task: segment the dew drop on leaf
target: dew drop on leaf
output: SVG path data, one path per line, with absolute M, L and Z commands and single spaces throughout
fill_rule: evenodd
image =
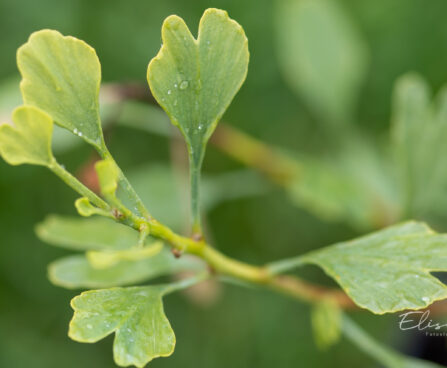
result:
M 180 89 L 183 90 L 184 90 L 188 88 L 189 82 L 185 80 L 186 81 L 182 81 L 180 85 Z

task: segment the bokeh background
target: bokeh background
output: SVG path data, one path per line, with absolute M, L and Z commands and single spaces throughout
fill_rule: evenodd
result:
M 104 82 L 139 83 L 144 86 L 147 64 L 160 48 L 160 30 L 163 19 L 171 14 L 181 15 L 195 34 L 202 11 L 209 7 L 223 8 L 243 26 L 249 39 L 251 57 L 248 78 L 223 119 L 231 125 L 274 146 L 310 155 L 319 155 L 330 146 L 334 128 L 294 87 L 290 67 L 284 68 L 284 48 L 294 49 L 293 38 L 281 37 L 291 22 L 283 22 L 281 8 L 284 2 L 267 0 L 163 1 L 141 0 L 122 1 L 116 0 L 0 0 L 0 117 L 5 121 L 17 101 L 18 81 L 15 53 L 33 31 L 49 28 L 83 39 L 95 48 L 101 61 Z M 27 166 L 13 168 L 0 160 L 0 366 L 13 368 L 112 367 L 112 337 L 94 345 L 74 343 L 67 336 L 68 322 L 71 318 L 70 299 L 79 292 L 53 287 L 47 279 L 46 265 L 67 252 L 38 241 L 33 227 L 49 213 L 76 214 L 73 205 L 76 195 L 44 169 Z M 173 356 L 152 361 L 153 367 L 318 367 L 376 367 L 376 363 L 345 340 L 325 351 L 319 350 L 313 341 L 309 316 L 309 307 L 267 292 L 222 285 L 213 303 L 174 294 L 166 300 L 166 310 L 177 336 L 177 347 Z M 352 124 L 366 135 L 380 140 L 388 134 L 391 116 L 392 90 L 397 78 L 410 71 L 421 73 L 435 92 L 447 81 L 447 3 L 443 0 L 334 0 L 359 35 L 365 48 L 365 72 L 358 89 Z M 343 221 L 325 221 L 306 209 L 294 206 L 282 188 L 265 183 L 251 191 L 215 201 L 206 216 L 207 228 L 213 243 L 227 254 L 250 262 L 261 263 L 294 255 L 359 235 L 364 231 Z M 143 167 L 170 167 L 173 149 L 166 137 L 112 124 L 107 133 L 107 142 L 124 171 L 140 173 L 146 181 L 159 179 L 141 173 Z M 353 317 L 375 337 L 403 352 L 447 364 L 446 342 L 444 338 L 424 338 L 421 334 L 399 332 L 397 316 L 373 316 L 365 312 L 356 312 Z M 204 168 L 205 175 L 219 179 L 220 175 L 243 169 L 241 165 L 210 146 Z M 57 157 L 75 172 L 80 173 L 92 157 L 90 148 L 81 144 L 62 149 Z M 329 285 L 333 285 L 318 269 L 306 268 L 301 274 L 305 277 Z M 437 221 L 437 229 L 443 230 L 442 221 Z M 164 209 L 167 217 L 175 208 Z M 225 192 L 226 184 L 219 188 Z M 163 212 L 163 199 L 159 206 Z

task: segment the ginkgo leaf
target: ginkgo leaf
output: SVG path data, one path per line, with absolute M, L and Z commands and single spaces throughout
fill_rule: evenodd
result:
M 138 244 L 138 234 L 135 230 L 106 218 L 96 217 L 86 219 L 82 218 L 51 215 L 36 226 L 36 233 L 41 240 L 53 245 L 69 249 L 80 250 L 126 249 Z
M 389 313 L 409 309 L 420 309 L 428 306 L 435 301 L 447 298 L 447 287 L 435 277 L 430 272 L 441 271 L 447 271 L 447 235 L 434 233 L 425 223 L 414 222 L 405 222 L 370 234 L 353 240 L 336 244 L 293 259 L 278 262 L 270 268 L 276 272 L 281 272 L 306 263 L 318 265 L 341 286 L 356 304 L 377 314 Z
M 113 213 L 102 209 L 95 206 L 85 197 L 80 197 L 82 198 L 78 198 L 75 202 L 75 207 L 79 214 L 84 217 L 89 217 L 95 215 L 99 215 L 113 219 L 115 219 Z
M 169 116 L 172 122 L 180 128 L 189 146 L 190 153 L 194 158 L 195 162 L 199 162 L 203 157 L 204 145 L 214 130 L 218 121 L 227 108 L 244 81 L 247 73 L 249 56 L 247 39 L 241 26 L 236 22 L 228 17 L 227 12 L 216 9 L 207 9 L 201 19 L 199 26 L 198 38 L 195 39 L 182 19 L 174 15 L 167 18 L 162 26 L 162 35 L 163 45 L 157 56 L 150 61 L 147 74 L 149 85 L 154 96 Z
M 431 218 L 433 214 L 443 208 L 446 202 L 445 189 L 447 182 L 447 170 L 443 160 L 447 152 L 445 141 L 447 137 L 447 90 L 445 86 L 433 100 L 428 83 L 420 76 L 414 73 L 408 73 L 399 78 L 396 82 L 393 94 L 393 113 L 391 129 L 391 137 L 392 149 L 396 154 L 401 196 L 402 207 L 408 217 Z
M 278 50 L 280 65 L 284 73 L 286 82 L 306 101 L 316 114 L 330 124 L 345 124 L 352 121 L 361 84 L 366 76 L 368 57 L 366 44 L 344 10 L 340 1 L 334 0 L 280 0 L 279 5 L 276 29 L 278 33 Z
M 96 342 L 115 332 L 115 337 L 113 349 L 115 362 L 121 366 L 135 365 L 137 367 L 143 367 L 154 358 L 168 356 L 173 353 L 176 341 L 174 333 L 163 309 L 162 297 L 170 290 L 170 285 L 162 285 L 158 286 L 150 286 L 86 291 L 72 300 L 71 305 L 74 310 L 74 315 L 69 326 L 69 337 L 76 341 L 89 343 Z
M 62 258 L 51 263 L 48 268 L 48 275 L 51 282 L 55 285 L 70 289 L 91 288 L 98 288 L 129 285 L 135 284 L 162 276 L 188 271 L 202 271 L 205 267 L 203 262 L 196 258 L 185 255 L 179 258 L 175 258 L 167 249 L 152 257 L 133 261 L 120 261 L 106 268 L 94 268 L 84 255 L 75 255 Z
M 27 43 L 20 47 L 17 54 L 17 63 L 22 76 L 21 89 L 25 104 L 36 106 L 48 113 L 57 124 L 80 136 L 89 143 L 99 148 L 103 146 L 103 139 L 99 114 L 99 104 L 98 100 L 101 77 L 101 68 L 95 50 L 82 41 L 70 36 L 64 36 L 53 30 L 42 30 L 32 34 Z
M 90 251 L 89 250 L 86 254 L 89 263 L 95 268 L 107 268 L 112 266 L 122 261 L 136 261 L 152 257 L 156 255 L 161 251 L 163 247 L 163 242 L 157 241 L 147 246 L 141 247 L 134 247 L 129 249 L 119 250 Z
M 14 110 L 12 118 L 15 125 L 4 124 L 0 125 L 0 152 L 5 161 L 12 165 L 29 164 L 49 166 L 55 161 L 51 148 L 51 143 L 53 127 L 53 121 L 46 113 L 36 108 L 28 106 L 22 106 Z

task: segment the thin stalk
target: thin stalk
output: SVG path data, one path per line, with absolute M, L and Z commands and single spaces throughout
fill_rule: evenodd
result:
M 176 291 L 185 289 L 193 286 L 210 278 L 210 273 L 207 271 L 203 271 L 205 272 L 200 272 L 197 274 L 193 276 L 174 283 L 169 284 L 166 293 L 171 293 Z
M 85 197 L 93 204 L 99 208 L 106 210 L 110 210 L 110 206 L 102 199 L 84 185 L 77 179 L 58 163 L 55 160 L 49 167 L 49 169 L 65 182 L 69 186 L 83 197 Z
M 197 163 L 192 156 L 190 159 L 190 190 L 191 208 L 192 230 L 192 237 L 201 237 L 202 235 L 201 221 L 200 210 L 200 191 L 201 169 L 201 162 Z
M 376 341 L 370 336 L 360 327 L 353 321 L 345 315 L 343 315 L 342 329 L 345 336 L 355 345 L 366 354 L 385 366 L 391 368 L 402 368 L 404 365 L 404 357 L 385 346 Z
M 205 145 L 202 137 L 197 135 L 192 138 L 187 138 L 187 144 L 189 163 L 190 187 L 191 218 L 192 222 L 192 238 L 199 239 L 202 237 L 201 216 L 200 186 L 202 165 L 205 153 Z

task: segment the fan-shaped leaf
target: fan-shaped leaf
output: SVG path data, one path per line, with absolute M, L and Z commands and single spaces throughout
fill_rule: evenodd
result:
M 101 76 L 101 68 L 95 50 L 82 41 L 70 36 L 63 36 L 59 32 L 51 30 L 42 30 L 32 34 L 26 44 L 19 48 L 17 55 L 17 63 L 22 76 L 21 89 L 24 103 L 38 107 L 48 113 L 56 123 L 81 137 L 89 143 L 102 148 L 103 142 L 99 111 L 98 99 Z
M 163 45 L 157 56 L 150 62 L 147 77 L 152 93 L 171 119 L 172 123 L 178 126 L 183 133 L 196 163 L 202 159 L 204 145 L 214 130 L 216 125 L 246 78 L 249 57 L 247 39 L 241 26 L 229 18 L 226 12 L 218 9 L 207 9 L 200 21 L 198 39 L 194 38 L 183 20 L 177 16 L 171 16 L 166 19 L 162 28 Z
M 116 334 L 113 347 L 115 362 L 121 366 L 134 365 L 138 367 L 144 367 L 148 362 L 157 357 L 168 356 L 173 353 L 175 345 L 175 335 L 163 309 L 162 298 L 169 290 L 170 286 L 151 286 L 88 291 L 74 298 L 71 303 L 75 313 L 70 323 L 69 336 L 73 339 L 80 342 L 97 342 L 112 333 Z
M 16 109 L 13 114 L 13 118 L 14 126 L 7 124 L 0 125 L 0 152 L 5 161 L 12 165 L 29 164 L 49 166 L 55 161 L 51 149 L 51 143 L 53 127 L 53 122 L 47 114 L 36 108 L 27 106 L 23 106 Z

